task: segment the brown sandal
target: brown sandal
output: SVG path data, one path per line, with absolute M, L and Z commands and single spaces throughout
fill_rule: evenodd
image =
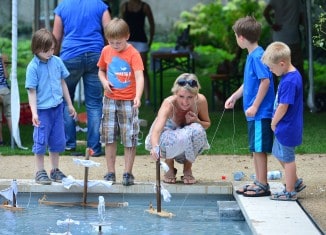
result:
M 163 182 L 169 184 L 175 184 L 176 182 L 176 176 L 177 170 L 178 169 L 174 168 L 174 174 L 172 175 L 165 174 L 164 177 Z
M 182 178 L 182 179 L 184 183 L 184 184 L 189 185 L 194 184 L 196 183 L 196 179 L 192 176 L 194 175 L 184 175 Z

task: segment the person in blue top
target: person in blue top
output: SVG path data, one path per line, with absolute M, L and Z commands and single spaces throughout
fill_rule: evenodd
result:
M 284 42 L 274 42 L 267 47 L 263 55 L 262 60 L 276 76 L 281 76 L 274 105 L 274 113 L 271 124 L 271 128 L 274 132 L 275 135 L 272 153 L 280 162 L 285 171 L 285 189 L 272 195 L 270 199 L 277 200 L 284 200 L 288 201 L 297 199 L 297 193 L 303 190 L 306 186 L 301 178 L 298 178 L 296 169 L 295 156 L 295 147 L 300 145 L 302 143 L 303 123 L 303 99 L 302 78 L 300 72 L 291 64 L 291 50 Z
M 55 15 L 53 29 L 53 33 L 58 42 L 55 53 L 57 54 L 61 47 L 60 56 L 68 70 L 70 74 L 66 81 L 69 91 L 71 99 L 74 100 L 75 90 L 81 78 L 83 79 L 87 117 L 87 147 L 91 148 L 94 152 L 92 156 L 99 156 L 103 154 L 101 147 L 99 130 L 102 113 L 102 99 L 103 95 L 102 86 L 98 77 L 98 72 L 97 63 L 99 59 L 101 51 L 105 44 L 103 32 L 104 26 L 109 22 L 111 18 L 108 10 L 108 6 L 101 0 L 63 0 L 54 10 Z M 74 119 L 69 116 L 67 110 L 65 111 L 66 151 L 74 151 L 76 148 L 76 124 Z
M 7 57 L 1 53 L 0 58 L 0 146 L 3 146 L 4 144 L 2 132 L 2 116 L 4 115 L 6 118 L 7 123 L 10 133 L 12 128 L 11 123 L 11 94 L 9 86 L 7 81 L 8 75 L 5 64 Z
M 248 53 L 244 70 L 244 80 L 242 85 L 225 101 L 225 109 L 232 109 L 239 98 L 243 97 L 243 107 L 248 125 L 249 148 L 253 155 L 256 178 L 254 182 L 239 189 L 236 192 L 245 196 L 250 197 L 268 196 L 271 194 L 269 185 L 267 181 L 267 153 L 271 153 L 273 141 L 273 133 L 270 127 L 273 109 L 273 105 L 275 97 L 273 77 L 267 66 L 262 63 L 261 58 L 264 52 L 263 48 L 258 45 L 258 41 L 261 33 L 261 25 L 254 17 L 249 16 L 238 19 L 232 27 L 235 33 L 236 41 L 240 48 L 247 49 Z
M 53 55 L 54 49 L 56 44 L 56 40 L 52 33 L 46 29 L 40 29 L 33 34 L 31 45 L 31 49 L 34 56 L 28 65 L 26 71 L 26 76 L 25 87 L 28 91 L 28 99 L 32 114 L 32 122 L 34 127 L 33 136 L 34 143 L 32 150 L 36 158 L 36 168 L 37 170 L 35 179 L 36 183 L 43 184 L 51 184 L 51 181 L 61 182 L 65 175 L 58 169 L 59 163 L 59 153 L 65 151 L 65 137 L 63 112 L 64 108 L 63 97 L 67 104 L 69 114 L 72 118 L 76 118 L 76 113 L 70 98 L 68 89 L 64 79 L 70 75 L 68 71 L 59 57 Z M 48 147 L 52 168 L 49 178 L 44 168 L 44 157 Z

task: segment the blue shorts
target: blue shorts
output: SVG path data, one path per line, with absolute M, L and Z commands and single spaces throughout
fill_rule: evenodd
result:
M 248 130 L 249 146 L 249 150 L 252 152 L 257 152 L 271 153 L 273 144 L 273 132 L 270 125 L 271 125 L 271 119 L 260 119 L 262 120 L 248 121 Z
M 133 101 L 114 100 L 104 97 L 103 102 L 102 118 L 100 127 L 101 141 L 103 144 L 116 142 L 119 136 L 124 147 L 133 147 L 137 146 L 138 142 L 139 126 L 138 113 L 138 109 L 133 108 Z
M 46 153 L 47 146 L 49 148 L 49 152 L 59 153 L 64 151 L 66 142 L 65 137 L 64 125 L 63 112 L 64 104 L 62 103 L 55 107 L 47 109 L 39 109 L 37 110 L 40 123 L 40 127 L 34 127 L 33 135 L 33 139 L 34 143 L 32 150 L 34 154 L 43 155 Z
M 279 142 L 276 137 L 275 137 L 273 145 L 272 154 L 280 161 L 285 163 L 289 163 L 295 161 L 295 147 L 291 147 L 285 146 L 280 143 Z

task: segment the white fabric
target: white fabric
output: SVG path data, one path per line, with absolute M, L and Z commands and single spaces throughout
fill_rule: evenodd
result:
M 84 180 L 78 180 L 74 179 L 70 174 L 68 177 L 62 179 L 62 183 L 63 185 L 66 189 L 70 189 L 72 186 L 83 187 L 84 185 Z M 96 181 L 88 181 L 87 183 L 87 187 L 90 188 L 97 185 L 101 185 L 101 184 L 109 188 L 111 187 L 113 182 L 109 181 L 102 180 L 98 180 Z
M 17 182 L 18 181 L 14 180 L 11 182 L 11 186 L 8 188 L 0 191 L 0 195 L 1 195 L 7 199 L 8 200 L 12 202 L 13 201 L 13 197 L 14 193 L 16 196 L 18 192 Z
M 18 20 L 17 15 L 17 0 L 13 0 L 12 3 L 12 65 L 10 77 L 11 79 L 11 109 L 12 131 L 12 137 L 19 148 L 24 149 L 29 149 L 27 148 L 22 146 L 20 136 L 19 128 L 20 108 L 20 102 L 19 89 L 17 79 L 17 40 L 18 36 L 17 35 L 18 29 L 17 24 Z
M 77 158 L 73 158 L 74 163 L 78 165 L 81 165 L 85 167 L 95 167 L 93 166 L 99 167 L 100 165 L 100 163 L 95 162 L 91 160 L 86 160 Z
M 161 195 L 163 196 L 163 200 L 166 202 L 170 202 L 171 201 L 171 197 L 172 197 L 168 190 L 163 187 L 165 186 L 161 185 Z M 154 191 L 156 194 L 156 184 L 154 184 Z

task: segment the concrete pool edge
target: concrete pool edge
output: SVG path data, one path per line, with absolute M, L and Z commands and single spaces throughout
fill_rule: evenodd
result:
M 320 235 L 321 233 L 319 230 L 296 201 L 278 201 L 272 200 L 268 197 L 251 198 L 236 194 L 235 189 L 233 194 L 250 228 L 254 235 L 262 234 L 267 235 L 281 234 L 294 235 Z M 284 186 L 281 182 L 270 182 L 271 192 L 273 193 L 278 192 L 283 190 Z M 237 188 L 247 183 L 245 182 L 234 182 L 234 188 Z M 297 197 L 301 197 L 299 193 Z

